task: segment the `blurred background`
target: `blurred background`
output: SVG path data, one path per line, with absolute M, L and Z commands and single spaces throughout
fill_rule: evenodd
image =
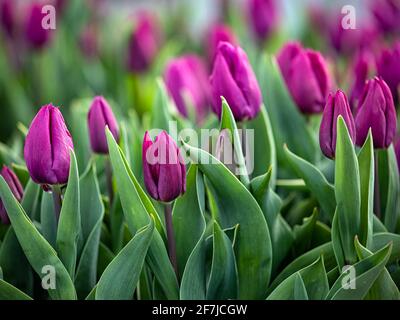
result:
M 263 12 L 266 26 L 254 25 L 247 0 L 86 0 L 0 0 L 0 141 L 18 149 L 21 134 L 25 132 L 36 111 L 43 105 L 49 103 L 60 106 L 67 121 L 71 119 L 71 110 L 77 101 L 100 94 L 110 100 L 118 117 L 125 117 L 132 113 L 138 118 L 143 118 L 153 107 L 154 95 L 157 85 L 156 79 L 163 76 L 165 66 L 171 58 L 185 54 L 194 53 L 200 56 L 209 68 L 212 63 L 210 34 L 216 25 L 224 25 L 231 30 L 236 40 L 247 52 L 251 62 L 255 61 L 259 52 L 275 53 L 288 40 L 298 39 L 306 46 L 322 51 L 330 62 L 337 86 L 348 87 L 351 81 L 348 66 L 359 50 L 367 49 L 375 55 L 375 48 L 389 46 L 399 38 L 400 2 L 396 0 L 348 1 L 298 0 L 272 1 L 273 5 L 269 11 Z M 40 10 L 46 4 L 52 4 L 56 10 L 56 30 L 42 30 L 40 23 L 43 16 Z M 340 26 L 343 5 L 352 5 L 356 10 L 356 30 L 343 30 Z

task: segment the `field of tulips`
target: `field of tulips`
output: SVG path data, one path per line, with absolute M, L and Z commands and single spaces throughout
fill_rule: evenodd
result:
M 0 300 L 365 300 L 400 300 L 400 137 L 397 125 L 400 105 L 400 0 L 336 1 L 286 0 L 139 1 L 75 0 L 0 0 Z

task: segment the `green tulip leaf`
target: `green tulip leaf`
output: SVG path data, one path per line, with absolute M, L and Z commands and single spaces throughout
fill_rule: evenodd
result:
M 40 190 L 40 185 L 37 184 L 30 179 L 27 184 L 24 190 L 24 193 L 21 204 L 24 209 L 29 215 L 30 219 L 35 219 L 36 217 L 35 215 L 38 209 L 39 196 Z
M 32 300 L 32 298 L 27 295 L 23 292 L 21 291 L 17 288 L 1 279 L 0 280 L 0 300 Z
M 55 212 L 54 207 L 54 203 L 52 194 L 44 191 L 42 192 L 41 209 L 40 214 L 41 228 L 41 232 L 43 236 L 49 243 L 53 248 L 56 248 L 57 226 L 57 221 Z

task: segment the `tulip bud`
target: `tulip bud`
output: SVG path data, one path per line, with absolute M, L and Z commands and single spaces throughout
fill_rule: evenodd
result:
M 377 24 L 382 31 L 387 33 L 396 32 L 400 32 L 400 4 L 398 0 L 375 0 L 371 2 L 371 10 Z
M 391 49 L 384 49 L 380 55 L 377 60 L 377 67 L 378 75 L 382 77 L 389 87 L 392 93 L 395 103 L 399 102 L 399 93 L 398 93 L 400 82 L 400 41 Z
M 349 134 L 353 142 L 355 142 L 355 137 L 356 133 L 354 120 L 351 111 L 347 98 L 344 92 L 339 90 L 334 94 L 329 94 L 327 99 L 327 103 L 324 109 L 320 127 L 319 137 L 320 145 L 321 149 L 325 156 L 332 159 L 335 157 L 337 133 L 337 120 L 339 116 L 342 116 L 344 121 L 345 122 L 349 132 Z
M 70 165 L 70 149 L 73 149 L 73 145 L 72 138 L 66 126 L 62 115 L 59 109 L 51 104 L 41 107 L 31 124 L 25 142 L 24 155 L 28 170 L 33 181 L 39 184 L 48 185 L 65 184 L 68 180 L 69 171 Z
M 148 192 L 155 200 L 166 202 L 172 201 L 185 192 L 186 188 L 186 171 L 184 162 L 179 149 L 171 137 L 163 130 L 156 138 L 154 142 L 151 139 L 147 131 L 145 134 L 142 149 L 142 155 L 144 179 L 145 185 Z
M 91 146 L 94 153 L 104 154 L 108 154 L 108 148 L 106 136 L 105 131 L 107 125 L 112 134 L 114 138 L 118 143 L 119 139 L 119 129 L 118 124 L 114 115 L 111 108 L 106 100 L 101 96 L 96 96 L 93 100 L 88 113 L 88 123 L 89 135 Z
M 173 59 L 168 63 L 164 75 L 164 79 L 170 95 L 174 101 L 180 114 L 185 117 L 188 117 L 188 106 L 186 105 L 185 94 L 189 94 L 190 102 L 195 107 L 196 119 L 199 124 L 205 117 L 208 111 L 210 96 L 210 91 L 209 82 L 205 66 L 201 58 L 194 55 L 188 55 Z
M 34 2 L 28 9 L 27 15 L 27 19 L 25 25 L 25 31 L 26 39 L 30 46 L 36 49 L 43 48 L 47 44 L 50 39 L 50 30 L 43 28 L 42 23 L 46 13 L 42 13 L 42 6 L 39 2 Z
M 371 128 L 375 148 L 388 148 L 392 142 L 396 132 L 397 121 L 392 94 L 389 88 L 382 78 L 375 77 L 367 82 L 359 102 L 355 120 L 357 135 L 356 144 L 362 146 L 367 137 L 369 128 Z
M 228 42 L 234 45 L 237 45 L 237 40 L 232 30 L 226 25 L 219 24 L 213 26 L 209 31 L 207 35 L 207 40 L 206 44 L 208 59 L 211 65 L 213 61 L 217 52 L 218 46 L 220 42 Z
M 79 40 L 79 46 L 81 50 L 82 53 L 86 58 L 91 59 L 97 56 L 98 52 L 98 43 L 97 39 L 98 37 L 96 27 L 92 25 L 89 25 L 84 28 L 80 35 Z
M 147 13 L 143 12 L 138 16 L 138 21 L 136 27 L 131 36 L 128 51 L 128 67 L 129 71 L 139 73 L 146 71 L 150 66 L 159 50 L 160 42 L 160 30 L 157 22 L 153 16 Z
M 23 188 L 18 178 L 12 170 L 6 166 L 3 166 L 3 167 L 0 174 L 1 174 L 8 185 L 11 191 L 18 202 L 21 202 L 23 195 Z M 4 206 L 1 199 L 0 200 L 0 220 L 1 220 L 3 224 L 10 224 L 10 221 L 8 215 Z
M 260 40 L 265 40 L 269 36 L 271 32 L 277 24 L 277 10 L 275 0 L 248 0 L 248 12 L 250 24 L 253 31 L 256 37 Z
M 246 54 L 242 48 L 233 45 L 227 42 L 220 42 L 217 54 L 214 61 L 212 73 L 210 79 L 212 94 L 212 102 L 213 110 L 220 118 L 222 109 L 221 96 L 226 99 L 236 120 L 239 121 L 255 118 L 260 110 L 262 99 L 261 92 L 256 78 Z
M 14 5 L 12 0 L 0 0 L 0 21 L 3 31 L 4 29 L 5 34 L 11 37 L 12 36 L 14 32 L 15 22 L 15 10 Z
M 323 111 L 328 93 L 331 85 L 327 67 L 324 59 L 320 53 L 309 49 L 303 49 L 300 44 L 296 42 L 286 44 L 280 52 L 277 59 L 284 79 L 287 85 L 288 89 L 297 105 L 302 113 L 307 114 L 319 113 Z
M 363 92 L 366 80 L 367 80 L 371 63 L 371 60 L 367 52 L 359 52 L 356 56 L 353 64 L 352 73 L 353 78 L 351 87 L 350 92 L 350 101 L 351 109 L 354 111 L 357 105 L 357 103 L 361 96 Z

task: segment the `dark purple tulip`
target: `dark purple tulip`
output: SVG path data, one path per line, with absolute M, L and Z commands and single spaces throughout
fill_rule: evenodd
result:
M 25 31 L 26 39 L 30 46 L 36 49 L 42 48 L 47 44 L 50 39 L 50 30 L 42 28 L 42 21 L 46 14 L 46 13 L 42 14 L 42 9 L 43 5 L 38 2 L 33 2 L 28 9 L 26 14 L 27 18 L 25 25 Z
M 98 96 L 93 99 L 88 115 L 88 125 L 90 141 L 93 152 L 101 154 L 108 154 L 108 148 L 106 136 L 105 131 L 107 125 L 112 134 L 114 138 L 118 143 L 119 139 L 119 129 L 118 124 L 114 115 L 111 108 L 106 100 L 102 96 Z
M 388 86 L 382 78 L 375 77 L 367 82 L 359 102 L 355 121 L 357 133 L 357 137 L 356 141 L 357 145 L 362 146 L 367 137 L 369 128 L 371 128 L 375 148 L 388 148 L 392 142 L 396 132 L 397 121 L 392 94 Z
M 73 143 L 72 138 L 66 126 L 62 115 L 59 109 L 51 104 L 41 107 L 31 124 L 25 141 L 24 154 L 26 164 L 32 180 L 39 184 L 48 185 L 54 185 L 67 183 L 68 179 L 70 164 L 70 149 L 73 149 Z
M 239 121 L 255 118 L 260 110 L 262 99 L 261 92 L 256 78 L 252 68 L 248 60 L 246 53 L 239 46 L 235 46 L 227 42 L 220 42 L 217 54 L 214 61 L 212 73 L 210 79 L 212 94 L 213 110 L 220 118 L 222 109 L 221 96 L 226 99 L 236 120 Z
M 218 46 L 220 42 L 228 42 L 234 45 L 237 45 L 237 40 L 232 30 L 228 26 L 221 24 L 217 24 L 212 27 L 209 31 L 207 35 L 207 40 L 206 44 L 208 59 L 211 65 L 213 61 L 217 52 Z
M 196 119 L 199 124 L 204 119 L 208 111 L 210 96 L 210 91 L 208 78 L 206 68 L 200 57 L 193 55 L 188 55 L 170 60 L 166 68 L 164 75 L 165 82 L 170 95 L 173 99 L 178 110 L 183 117 L 188 117 L 188 107 L 185 100 L 185 93 L 188 94 L 195 108 Z
M 23 188 L 18 178 L 12 170 L 6 166 L 3 166 L 3 167 L 0 174 L 1 174 L 8 185 L 11 191 L 18 202 L 21 202 L 23 195 Z M 8 215 L 4 206 L 1 199 L 0 200 L 0 220 L 1 220 L 3 224 L 10 224 L 10 221 Z
M 297 42 L 288 42 L 282 49 L 278 55 L 278 62 L 284 79 L 293 99 L 302 113 L 307 114 L 319 113 L 323 111 L 328 93 L 331 86 L 330 79 L 326 62 L 320 53 L 309 49 L 305 49 Z
M 79 42 L 79 44 L 81 51 L 86 58 L 91 59 L 97 56 L 98 52 L 98 45 L 97 36 L 98 38 L 96 27 L 94 26 L 89 25 L 84 28 L 80 35 Z
M 157 22 L 154 16 L 146 12 L 142 12 L 138 15 L 138 19 L 136 27 L 131 36 L 129 44 L 128 55 L 128 66 L 130 72 L 141 73 L 147 70 L 153 61 L 160 47 L 160 30 Z
M 356 133 L 354 120 L 349 104 L 348 100 L 344 92 L 339 90 L 334 94 L 329 94 L 327 99 L 327 103 L 324 109 L 319 133 L 319 137 L 320 145 L 321 149 L 325 156 L 332 159 L 335 157 L 337 133 L 337 120 L 339 116 L 342 116 L 346 124 L 351 138 L 354 143 L 355 141 Z
M 277 23 L 277 10 L 275 0 L 247 0 L 249 19 L 252 30 L 256 37 L 260 40 L 265 40 L 270 34 L 275 27 Z
M 13 35 L 15 26 L 15 9 L 14 5 L 13 0 L 0 0 L 0 21 L 2 28 L 7 35 L 11 37 Z
M 395 32 L 400 32 L 400 1 L 396 0 L 372 0 L 371 3 L 371 10 L 377 24 L 380 29 L 384 32 L 390 33 Z
M 357 54 L 353 63 L 352 70 L 352 83 L 350 89 L 350 104 L 353 111 L 354 111 L 357 105 L 358 101 L 362 94 L 364 89 L 365 83 L 368 78 L 371 67 L 371 59 L 370 55 L 366 52 L 362 51 Z
M 156 138 L 154 142 L 151 139 L 147 131 L 145 134 L 142 149 L 142 155 L 144 179 L 145 185 L 148 192 L 155 200 L 166 202 L 172 201 L 185 192 L 186 188 L 186 171 L 184 162 L 179 149 L 173 139 L 163 130 Z
M 393 96 L 396 104 L 399 100 L 399 96 L 398 92 L 400 83 L 400 42 L 397 42 L 392 49 L 384 49 L 381 53 L 376 62 L 377 66 L 378 75 L 382 77 L 383 79 L 388 85 L 391 90 Z

